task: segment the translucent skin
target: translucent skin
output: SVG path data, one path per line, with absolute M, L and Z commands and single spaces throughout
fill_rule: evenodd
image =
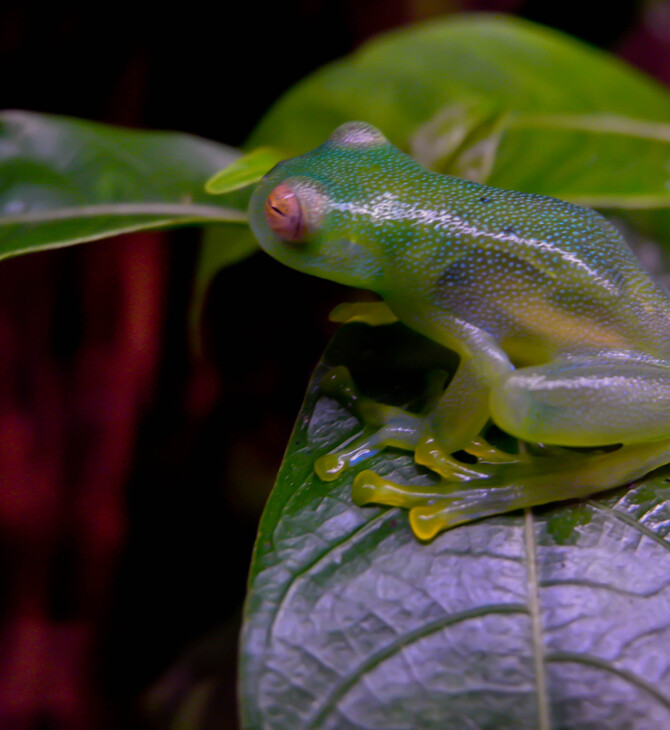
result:
M 317 472 L 329 480 L 365 455 L 390 445 L 414 451 L 417 460 L 443 475 L 441 485 L 431 490 L 395 484 L 367 470 L 356 476 L 354 499 L 410 507 L 410 522 L 417 536 L 428 540 L 442 529 L 486 515 L 587 494 L 624 484 L 670 461 L 670 300 L 642 269 L 615 227 L 594 211 L 548 197 L 498 189 L 425 170 L 369 125 L 353 122 L 340 126 L 326 143 L 311 152 L 279 164 L 260 183 L 250 203 L 250 224 L 263 248 L 277 259 L 301 271 L 377 292 L 393 314 L 386 316 L 362 304 L 355 317 L 374 324 L 391 316 L 460 354 L 460 367 L 442 395 L 434 399 L 428 412 L 418 415 L 368 402 L 360 416 L 379 425 L 377 432 L 317 463 Z M 300 206 L 302 239 L 286 241 L 272 229 L 264 212 L 268 197 L 281 184 L 295 194 Z M 541 445 L 513 457 L 485 444 L 481 432 L 490 420 L 522 441 Z M 335 388 L 353 408 L 362 402 L 342 372 Z M 477 465 L 467 469 L 450 455 L 463 449 L 479 457 Z M 618 450 L 579 452 L 557 447 L 600 447 L 622 444 Z

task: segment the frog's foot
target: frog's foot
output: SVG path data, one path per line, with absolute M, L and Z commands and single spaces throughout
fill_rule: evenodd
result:
M 522 452 L 512 454 L 504 451 L 492 445 L 482 436 L 478 438 L 474 439 L 465 447 L 464 451 L 477 458 L 479 462 L 492 464 L 505 463 L 518 463 L 527 459 L 526 455 Z
M 388 447 L 395 447 L 403 450 L 414 451 L 419 440 L 426 428 L 426 420 L 423 415 L 411 413 L 403 409 L 378 402 L 366 397 L 361 396 L 355 386 L 347 368 L 339 366 L 327 372 L 321 383 L 322 392 L 338 400 L 344 407 L 353 412 L 364 425 L 363 432 L 353 437 L 316 461 L 314 469 L 321 480 L 331 481 L 338 477 L 344 469 L 362 462 Z
M 365 427 L 362 434 L 346 441 L 335 450 L 317 459 L 314 468 L 317 475 L 322 481 L 331 481 L 337 478 L 346 468 L 356 465 L 378 453 L 388 447 L 393 447 L 412 452 L 418 439 L 419 430 L 422 425 L 419 419 L 413 419 L 411 414 L 403 412 L 399 409 L 392 409 L 400 412 L 388 423 L 381 427 Z
M 487 478 L 496 473 L 492 465 L 507 464 L 516 464 L 528 461 L 529 457 L 523 452 L 511 454 L 500 449 L 487 442 L 482 435 L 470 441 L 462 450 L 474 458 L 472 463 L 464 463 L 451 455 L 445 454 L 433 436 L 429 435 L 421 438 L 417 444 L 415 451 L 415 459 L 417 463 L 427 467 L 441 476 L 446 480 L 468 480 L 478 478 Z
M 412 530 L 419 539 L 430 540 L 443 530 L 488 516 L 556 501 L 579 498 L 627 484 L 655 469 L 670 462 L 670 439 L 649 443 L 624 446 L 615 451 L 571 452 L 555 453 L 514 465 L 490 466 L 488 476 L 467 483 L 443 479 L 434 487 L 402 485 L 368 470 L 359 473 L 354 481 L 352 494 L 355 502 L 360 506 L 374 503 L 409 509 L 409 519 Z

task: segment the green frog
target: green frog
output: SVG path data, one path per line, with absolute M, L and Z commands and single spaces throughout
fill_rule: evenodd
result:
M 283 263 L 304 272 L 376 293 L 382 301 L 354 307 L 353 316 L 372 325 L 397 320 L 458 354 L 459 366 L 450 381 L 419 414 L 359 397 L 345 370 L 338 370 L 330 378 L 368 427 L 365 435 L 317 461 L 316 471 L 324 480 L 332 479 L 382 449 L 392 447 L 413 451 L 416 461 L 440 474 L 439 483 L 432 487 L 398 484 L 368 469 L 357 474 L 353 488 L 354 501 L 406 507 L 414 534 L 427 541 L 446 528 L 485 516 L 560 500 L 579 498 L 629 482 L 670 461 L 670 299 L 644 271 L 616 228 L 597 212 L 547 196 L 500 189 L 427 170 L 391 144 L 379 130 L 364 122 L 350 122 L 339 127 L 323 145 L 301 156 L 281 162 L 261 180 L 250 202 L 250 224 L 263 249 Z M 486 441 L 486 428 L 491 422 L 520 441 L 519 453 L 508 453 Z M 474 457 L 467 463 L 453 455 L 462 451 Z

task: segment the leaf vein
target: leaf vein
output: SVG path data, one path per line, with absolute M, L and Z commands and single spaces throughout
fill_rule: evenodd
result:
M 413 643 L 429 636 L 447 627 L 472 619 L 495 614 L 515 614 L 519 613 L 528 614 L 528 607 L 524 604 L 510 603 L 506 604 L 479 606 L 475 608 L 441 617 L 400 636 L 394 641 L 382 647 L 370 655 L 350 672 L 351 673 L 333 688 L 312 717 L 304 726 L 305 730 L 310 730 L 318 727 L 329 711 L 348 690 L 364 675 L 376 667 L 382 662 Z
M 181 217 L 211 218 L 228 221 L 246 222 L 247 217 L 245 212 L 220 206 L 212 206 L 184 203 L 165 203 L 157 202 L 135 203 L 111 203 L 64 207 L 42 210 L 18 214 L 0 216 L 0 225 L 4 226 L 13 225 L 25 225 L 33 223 L 49 223 L 55 221 L 103 216 L 166 215 Z
M 550 720 L 546 673 L 544 665 L 544 646 L 542 638 L 542 632 L 540 602 L 538 588 L 539 584 L 537 562 L 537 553 L 532 510 L 527 507 L 524 514 L 524 535 L 527 559 L 527 575 L 529 612 L 531 620 L 538 712 L 538 730 L 550 730 L 551 724 Z
M 555 580 L 548 580 L 540 582 L 540 587 L 545 588 L 569 586 L 576 586 L 584 588 L 591 588 L 595 590 L 605 590 L 627 597 L 644 598 L 642 599 L 651 598 L 660 594 L 667 589 L 668 585 L 662 585 L 658 588 L 649 592 L 636 592 L 631 590 L 627 590 L 610 584 L 601 583 L 597 583 L 593 581 L 577 579 L 557 579 Z
M 591 655 L 568 652 L 554 652 L 546 654 L 545 658 L 547 662 L 559 663 L 564 662 L 566 663 L 571 662 L 593 667 L 616 675 L 651 695 L 661 703 L 666 709 L 670 710 L 670 698 L 662 693 L 648 681 L 636 674 L 628 670 L 616 666 L 598 657 Z
M 609 507 L 594 500 L 588 500 L 587 502 L 591 507 L 619 520 L 632 527 L 655 542 L 666 550 L 670 551 L 670 543 L 662 537 L 658 535 L 652 530 L 632 517 L 628 514 L 619 510 Z
M 350 543 L 354 544 L 357 539 L 366 537 L 368 533 L 378 529 L 385 521 L 395 518 L 400 508 L 389 508 L 362 525 L 356 530 L 339 541 L 330 545 L 326 550 L 318 555 L 315 559 L 296 570 L 286 585 L 285 589 L 278 598 L 269 626 L 267 634 L 268 638 L 274 634 L 276 623 L 283 607 L 293 590 L 298 580 L 309 572 L 334 552 Z

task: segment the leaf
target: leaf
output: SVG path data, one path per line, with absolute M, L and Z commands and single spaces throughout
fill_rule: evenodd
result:
M 464 100 L 463 104 L 453 104 L 438 112 L 436 116 L 420 127 L 409 141 L 411 155 L 426 168 L 439 172 L 455 175 L 484 183 L 488 181 L 493 168 L 503 132 L 507 131 L 510 114 L 483 100 Z
M 396 509 L 353 506 L 350 495 L 353 472 L 328 485 L 314 477 L 313 461 L 358 428 L 348 411 L 319 392 L 319 379 L 331 366 L 345 364 L 352 368 L 355 380 L 377 398 L 385 388 L 389 400 L 402 403 L 420 384 L 426 367 L 453 367 L 444 351 L 399 325 L 372 328 L 354 324 L 341 328 L 325 354 L 311 382 L 277 482 L 262 519 L 252 564 L 241 647 L 241 695 L 244 727 L 264 730 L 437 728 L 598 728 L 643 730 L 670 726 L 670 490 L 667 468 L 647 477 L 631 489 L 620 489 L 593 499 L 491 518 L 452 529 L 423 545 L 410 533 L 405 512 Z M 411 482 L 423 482 L 430 477 L 405 454 L 389 451 L 376 459 L 377 468 Z M 388 385 L 404 383 L 402 393 Z
M 510 112 L 557 114 L 604 113 L 664 123 L 670 122 L 670 96 L 665 88 L 619 59 L 557 31 L 514 17 L 482 13 L 474 15 L 460 14 L 385 33 L 362 46 L 356 53 L 315 72 L 284 95 L 261 121 L 249 141 L 249 145 L 280 144 L 295 153 L 305 152 L 318 144 L 340 123 L 358 118 L 378 126 L 397 145 L 408 150 L 408 141 L 420 126 L 451 105 L 482 105 Z M 533 162 L 525 155 L 517 162 L 525 167 Z
M 250 139 L 251 144 L 277 143 L 301 153 L 320 143 L 339 124 L 355 117 L 376 124 L 393 142 L 436 170 L 475 178 L 495 186 L 541 193 L 596 207 L 634 209 L 668 207 L 669 199 L 667 161 L 670 157 L 670 95 L 667 90 L 621 60 L 556 31 L 514 17 L 481 14 L 440 19 L 379 36 L 351 56 L 319 70 L 285 95 L 265 116 Z M 665 212 L 645 218 L 647 234 L 662 234 L 669 225 Z M 452 141 L 444 151 L 445 135 Z
M 286 158 L 285 154 L 272 147 L 260 147 L 238 158 L 207 181 L 205 188 L 206 192 L 213 195 L 222 194 L 243 188 L 256 183 L 279 162 Z
M 11 111 L 0 114 L 0 258 L 36 250 L 63 246 L 97 239 L 132 230 L 190 224 L 241 223 L 246 221 L 246 216 L 237 199 L 231 196 L 222 205 L 204 193 L 204 183 L 216 171 L 227 165 L 240 154 L 234 149 L 184 134 L 127 130 L 61 117 Z
M 583 205 L 599 208 L 646 209 L 670 207 L 667 161 L 670 157 L 670 125 L 608 114 L 571 115 L 567 114 L 523 114 L 508 115 L 507 123 L 488 182 L 499 187 L 513 187 L 561 198 Z M 519 165 L 519 154 L 532 160 L 531 166 Z

